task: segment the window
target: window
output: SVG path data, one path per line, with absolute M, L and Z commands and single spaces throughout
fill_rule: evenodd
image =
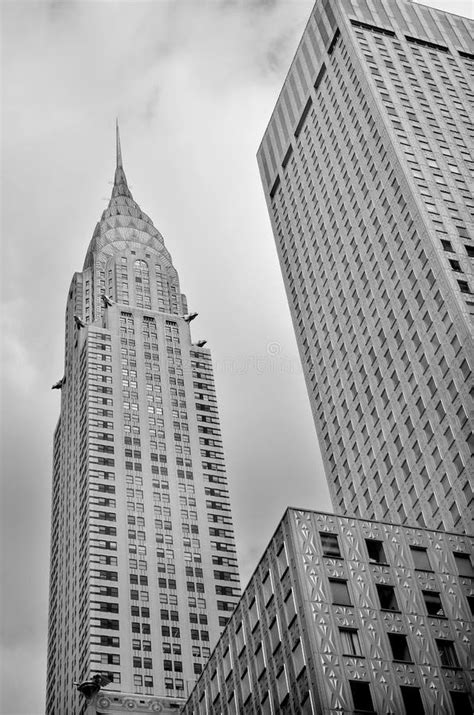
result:
M 341 554 L 339 546 L 338 539 L 337 535 L 328 533 L 320 533 L 323 555 L 331 557 L 341 558 Z
M 407 641 L 406 636 L 402 634 L 389 633 L 388 636 L 392 652 L 393 660 L 398 661 L 409 662 L 413 662 L 412 660 Z
M 435 639 L 439 657 L 441 662 L 442 666 L 447 667 L 456 668 L 460 666 L 455 649 L 453 642 L 445 639 Z
M 272 580 L 271 575 L 269 570 L 262 582 L 262 588 L 264 599 L 265 606 L 273 596 L 273 591 Z
M 369 560 L 370 563 L 374 563 L 383 564 L 387 563 L 382 542 L 378 540 L 372 539 L 366 539 L 366 544 Z
M 445 617 L 444 611 L 439 593 L 431 591 L 422 591 L 423 596 L 428 615 L 432 616 L 441 617 Z
M 222 660 L 224 681 L 228 677 L 231 672 L 232 668 L 232 666 L 230 648 L 227 648 L 224 654 Z
M 329 579 L 330 586 L 331 590 L 332 599 L 332 603 L 338 605 L 352 605 L 347 585 L 347 581 L 343 580 L 335 579 Z
M 259 619 L 258 610 L 257 605 L 255 597 L 249 607 L 249 618 L 250 628 L 252 632 L 257 623 Z
M 279 672 L 276 677 L 277 690 L 279 703 L 281 704 L 288 694 L 288 685 L 286 675 L 286 669 L 284 665 Z
M 290 626 L 293 620 L 296 615 L 296 608 L 293 595 L 292 590 L 290 590 L 285 599 L 284 604 L 284 609 L 286 617 L 287 627 Z
M 468 693 L 462 692 L 458 692 L 450 691 L 450 695 L 455 715 L 466 715 L 472 712 L 472 707 L 470 699 Z
M 406 686 L 401 686 L 400 688 L 403 702 L 405 707 L 406 715 L 412 715 L 412 713 L 417 713 L 417 715 L 424 715 L 425 712 L 420 693 L 420 689 L 416 687 Z
M 262 701 L 260 707 L 260 713 L 263 715 L 272 715 L 273 711 L 273 710 L 270 693 L 266 693 L 263 700 Z
M 265 669 L 265 660 L 263 647 L 264 646 L 260 645 L 255 653 L 255 659 L 254 659 L 257 677 L 258 680 Z
M 354 705 L 354 709 L 356 713 L 374 712 L 374 708 L 369 683 L 362 681 L 349 681 Z
M 280 644 L 280 638 L 277 617 L 275 617 L 270 626 L 269 630 L 270 636 L 270 641 L 272 650 L 272 654 Z
M 459 280 L 457 281 L 461 292 L 464 293 L 470 294 L 471 292 L 467 281 Z
M 342 646 L 342 653 L 345 655 L 358 656 L 362 656 L 361 648 L 357 630 L 351 629 L 343 628 L 339 629 L 341 638 Z
M 376 584 L 377 591 L 381 609 L 391 611 L 399 611 L 398 603 L 396 597 L 395 591 L 393 586 L 388 585 Z
M 288 562 L 285 543 L 283 544 L 277 555 L 278 571 L 281 578 L 285 572 L 288 566 Z
M 210 686 L 211 700 L 214 701 L 217 697 L 219 694 L 219 682 L 217 672 L 216 670 L 211 677 L 210 682 Z
M 474 596 L 466 596 L 466 597 L 469 607 L 471 615 L 473 615 L 474 617 Z
M 250 678 L 248 669 L 246 669 L 244 673 L 241 677 L 241 689 L 242 701 L 244 704 L 247 700 L 251 692 Z
M 240 624 L 236 632 L 235 636 L 235 640 L 236 650 L 239 655 L 245 646 L 245 635 L 243 626 Z
M 418 547 L 410 547 L 416 571 L 417 570 L 432 571 L 432 569 L 426 548 Z
M 458 572 L 460 576 L 470 577 L 473 578 L 474 576 L 474 569 L 472 563 L 468 554 L 460 553 L 454 553 L 454 557 Z
M 236 700 L 233 692 L 227 702 L 227 711 L 228 715 L 237 715 L 237 709 Z
M 304 654 L 301 640 L 298 640 L 297 644 L 293 649 L 291 655 L 293 665 L 294 669 L 295 675 L 298 679 L 298 677 L 305 666 Z

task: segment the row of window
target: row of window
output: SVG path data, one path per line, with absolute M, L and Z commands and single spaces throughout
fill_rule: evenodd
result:
M 331 591 L 331 597 L 333 605 L 353 606 L 353 602 L 349 590 L 347 581 L 343 579 L 330 578 L 329 583 Z M 394 586 L 386 584 L 375 584 L 381 611 L 385 611 L 400 612 L 400 610 Z M 421 591 L 427 615 L 440 618 L 445 618 L 446 616 L 441 597 L 439 592 L 433 591 L 423 590 Z
M 372 713 L 375 715 L 375 710 L 369 683 L 365 681 L 359 681 L 349 680 L 350 689 L 356 713 Z M 419 715 L 424 715 L 426 711 L 424 707 L 419 687 L 409 686 L 400 686 L 401 694 L 406 714 L 411 715 L 415 713 Z M 451 702 L 455 715 L 468 715 L 472 710 L 469 696 L 466 692 L 453 691 L 449 691 Z
M 364 657 L 357 629 L 345 628 L 340 628 L 339 632 L 342 645 L 342 654 L 349 656 Z M 451 668 L 459 668 L 460 664 L 455 647 L 454 641 L 446 639 L 435 639 L 435 642 L 441 666 Z M 397 633 L 387 633 L 388 640 L 391 648 L 393 660 L 401 662 L 414 662 L 409 649 L 406 635 Z
M 338 536 L 339 535 L 327 532 L 320 532 L 320 537 L 323 555 L 334 558 L 343 559 L 340 547 Z M 375 539 L 365 539 L 367 554 L 369 563 L 389 565 L 385 554 L 383 542 Z M 410 552 L 415 570 L 428 571 L 433 571 L 427 548 L 419 546 L 410 546 Z M 474 569 L 469 555 L 461 552 L 453 552 L 454 559 L 458 572 L 460 576 L 474 578 Z

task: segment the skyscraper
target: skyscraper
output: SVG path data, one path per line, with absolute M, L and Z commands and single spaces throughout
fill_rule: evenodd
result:
M 467 145 L 469 88 L 467 70 L 473 59 L 466 20 L 401 0 L 317 0 L 257 155 L 332 496 L 337 515 L 290 509 L 285 514 L 183 711 L 188 714 L 285 713 L 304 714 L 345 713 L 462 715 L 473 712 L 468 649 L 474 603 L 473 540 L 463 532 L 471 528 L 469 424 L 472 336 L 469 320 L 474 311 L 472 198 L 467 183 L 472 164 Z
M 472 438 L 469 424 L 474 346 L 471 320 L 474 314 L 474 200 L 468 183 L 473 164 L 469 146 L 473 95 L 468 79 L 473 65 L 471 20 L 403 0 L 391 1 L 320 0 L 315 5 L 259 149 L 258 160 L 334 507 L 350 515 L 459 531 L 472 531 Z
M 159 232 L 133 199 L 124 173 L 117 127 L 117 161 L 112 197 L 94 232 L 81 272 L 74 274 L 66 303 L 65 376 L 54 386 L 61 389 L 61 412 L 54 439 L 49 630 L 46 712 L 50 715 L 86 712 L 87 701 L 73 686 L 101 673 L 111 680 L 106 692 L 121 708 L 168 712 L 177 707 L 203 666 L 239 597 L 239 579 L 210 353 L 201 340 L 192 344 L 189 325 L 196 314 L 188 312 L 185 296 L 180 292 L 178 276 Z M 94 692 L 93 686 L 81 689 L 83 694 Z

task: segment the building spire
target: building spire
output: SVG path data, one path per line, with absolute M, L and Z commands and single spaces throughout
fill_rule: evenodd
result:
M 120 137 L 118 117 L 116 119 L 116 168 L 123 168 L 122 159 L 121 148 Z
M 123 168 L 120 135 L 118 119 L 116 117 L 116 165 L 114 181 L 114 187 L 112 193 L 112 198 L 119 196 L 133 198 L 128 187 L 125 173 Z

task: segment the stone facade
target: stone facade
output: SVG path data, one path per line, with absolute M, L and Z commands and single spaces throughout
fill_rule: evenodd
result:
M 472 21 L 404 0 L 378 0 L 372 3 L 343 0 L 317 0 L 257 155 L 334 508 L 341 513 L 472 533 L 473 503 L 469 476 L 472 472 L 472 377 L 474 294 L 474 201 L 469 178 L 473 169 L 470 145 L 472 106 Z
M 188 715 L 284 713 L 351 714 L 359 712 L 451 715 L 471 712 L 469 668 L 469 652 L 474 598 L 473 539 L 462 535 L 315 512 L 288 509 L 250 581 L 237 608 L 182 713 Z

